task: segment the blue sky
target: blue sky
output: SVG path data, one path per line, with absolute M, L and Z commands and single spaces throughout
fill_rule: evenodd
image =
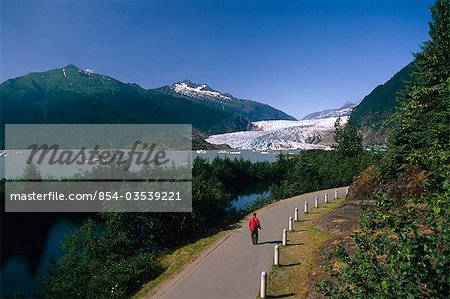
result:
M 360 100 L 379 84 L 383 83 L 414 58 L 411 53 L 420 50 L 420 43 L 428 39 L 428 28 L 430 0 L 363 0 L 229 1 L 214 0 L 152 1 L 135 0 L 121 1 L 95 0 L 91 1 L 71 0 L 1 0 L 1 6 L 1 81 L 36 71 L 43 71 L 72 63 L 81 68 L 89 68 L 98 73 L 107 74 L 125 82 L 134 82 L 145 88 L 154 88 L 185 79 L 208 84 L 219 91 L 228 92 L 237 97 L 257 100 L 272 105 L 298 118 L 310 112 L 340 106 L 345 102 Z

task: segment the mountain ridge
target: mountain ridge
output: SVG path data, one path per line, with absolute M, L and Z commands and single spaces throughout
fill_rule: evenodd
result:
M 162 93 L 160 89 L 146 89 L 135 83 L 124 83 L 112 77 L 81 69 L 72 64 L 63 67 L 42 72 L 33 72 L 26 75 L 6 80 L 0 84 L 0 97 L 2 106 L 1 117 L 2 125 L 6 124 L 33 123 L 37 124 L 78 123 L 91 123 L 95 124 L 106 123 L 154 123 L 158 124 L 169 123 L 192 123 L 194 128 L 199 132 L 206 135 L 245 130 L 249 128 L 253 119 L 269 119 L 276 116 L 279 111 L 287 120 L 292 117 L 270 106 L 254 102 L 247 102 L 239 100 L 233 101 L 231 105 L 224 107 L 206 102 L 202 99 Z M 4 130 L 0 130 L 0 142 L 4 147 Z
M 386 143 L 386 140 L 392 124 L 388 124 L 389 116 L 393 114 L 398 105 L 397 101 L 397 97 L 401 91 L 405 89 L 406 83 L 412 81 L 411 72 L 415 61 L 413 61 L 394 74 L 390 79 L 374 88 L 369 94 L 365 96 L 357 106 L 353 110 L 351 114 L 352 119 L 363 135 L 364 143 L 367 145 L 381 145 Z

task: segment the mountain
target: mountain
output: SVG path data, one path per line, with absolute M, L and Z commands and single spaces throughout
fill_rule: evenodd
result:
M 378 86 L 363 99 L 353 110 L 351 114 L 351 117 L 362 132 L 365 144 L 384 144 L 389 131 L 389 126 L 387 123 L 388 117 L 394 112 L 397 105 L 396 99 L 399 93 L 400 92 L 405 89 L 406 82 L 411 81 L 411 73 L 413 62 L 411 62 L 397 73 L 385 83 Z
M 121 82 L 111 77 L 95 73 L 89 70 L 83 70 L 73 65 L 68 65 L 62 68 L 30 74 L 20 77 L 8 80 L 0 84 L 1 114 L 1 124 L 38 123 L 54 124 L 61 123 L 92 123 L 99 124 L 104 123 L 192 123 L 194 128 L 203 134 L 210 134 L 246 130 L 250 125 L 249 113 L 245 109 L 241 112 L 238 105 L 234 104 L 225 109 L 221 106 L 210 104 L 212 101 L 181 94 L 166 93 L 159 89 L 145 89 L 136 84 Z M 277 115 L 275 111 L 287 118 L 291 117 L 269 106 L 257 103 L 252 119 L 264 119 Z M 0 131 L 0 140 L 3 146 L 3 130 Z M 242 102 L 232 99 L 238 103 Z M 259 108 L 263 106 L 266 110 Z
M 327 118 L 321 118 L 296 121 L 280 120 L 273 120 L 252 122 L 254 131 L 245 131 L 214 135 L 206 139 L 208 143 L 217 144 L 226 144 L 235 149 L 271 150 L 308 149 L 329 149 L 331 144 L 329 141 L 333 134 L 335 121 L 338 117 L 331 117 Z M 348 116 L 341 116 L 342 123 L 346 123 Z
M 174 96 L 186 98 L 196 103 L 200 103 L 218 109 L 236 112 L 238 111 L 243 117 L 251 121 L 268 120 L 296 120 L 295 118 L 283 112 L 268 105 L 260 103 L 255 101 L 237 98 L 228 93 L 223 93 L 213 89 L 206 84 L 194 83 L 189 80 L 183 80 L 183 81 L 172 84 L 172 86 L 164 86 L 158 89 L 162 93 Z
M 311 113 L 305 116 L 302 120 L 317 119 L 328 118 L 332 117 L 345 116 L 350 116 L 352 109 L 357 105 L 355 104 L 350 102 L 346 102 L 342 107 L 337 108 L 327 109 L 322 111 Z

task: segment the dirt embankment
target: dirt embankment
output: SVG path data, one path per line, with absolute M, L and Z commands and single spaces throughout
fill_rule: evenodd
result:
M 373 200 L 379 192 L 386 194 L 391 198 L 400 200 L 399 199 L 411 196 L 418 196 L 426 194 L 426 189 L 421 183 L 427 178 L 427 174 L 423 171 L 418 170 L 411 167 L 406 169 L 395 178 L 389 179 L 384 179 L 382 175 L 375 166 L 370 166 L 361 173 L 353 182 L 349 189 L 349 193 L 347 197 L 347 201 L 362 201 Z

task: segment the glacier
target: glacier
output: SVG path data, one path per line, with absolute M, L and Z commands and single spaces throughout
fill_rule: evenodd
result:
M 268 150 L 310 149 L 323 149 L 328 150 L 332 148 L 328 145 L 324 144 L 320 144 L 325 138 L 333 133 L 335 124 L 337 117 L 312 119 L 296 121 L 280 120 L 272 120 L 252 122 L 253 130 L 213 135 L 209 136 L 206 141 L 212 144 L 226 144 L 235 149 Z M 348 120 L 348 116 L 341 116 L 341 124 L 345 124 Z

